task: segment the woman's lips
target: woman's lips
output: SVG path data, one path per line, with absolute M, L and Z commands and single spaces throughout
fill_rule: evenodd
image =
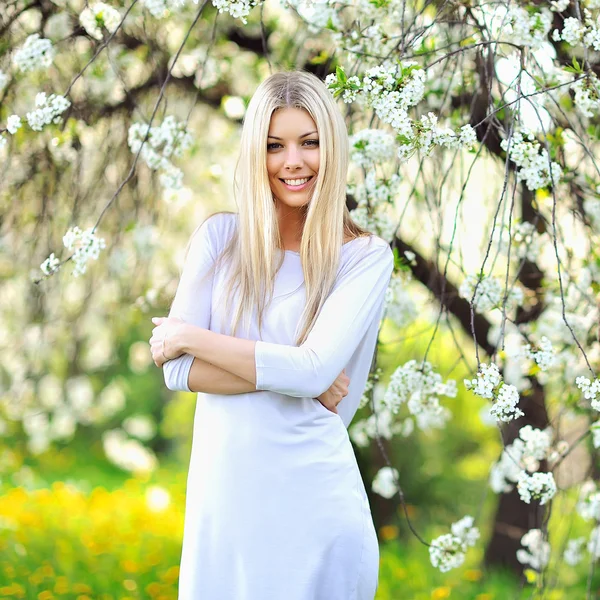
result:
M 285 183 L 285 181 L 284 181 L 280 179 L 280 180 L 286 189 L 292 191 L 300 191 L 306 188 L 311 181 L 313 177 L 312 175 L 311 177 L 309 177 L 308 181 L 303 184 L 299 186 L 291 186 Z

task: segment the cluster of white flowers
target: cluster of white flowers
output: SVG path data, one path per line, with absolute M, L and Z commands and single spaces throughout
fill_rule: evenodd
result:
M 393 373 L 382 400 L 383 404 L 389 408 L 393 414 L 397 414 L 401 405 L 406 402 L 410 414 L 414 416 L 418 427 L 424 431 L 434 428 L 442 428 L 451 416 L 450 410 L 440 405 L 438 396 L 455 397 L 457 392 L 455 380 L 448 380 L 444 383 L 440 374 L 435 372 L 431 364 L 425 361 L 422 365 L 413 360 L 397 368 Z
M 585 399 L 591 401 L 591 407 L 595 410 L 600 411 L 600 399 L 597 397 L 600 392 L 600 379 L 595 378 L 593 382 L 583 376 L 577 377 L 575 382 L 577 387 L 582 391 Z
M 540 461 L 546 458 L 550 453 L 552 437 L 551 430 L 539 430 L 527 425 L 520 429 L 519 436 L 510 444 L 505 447 L 499 459 L 491 468 L 489 481 L 491 489 L 496 493 L 507 493 L 511 491 L 518 480 L 520 473 L 524 470 L 531 472 L 535 472 L 539 469 Z
M 330 0 L 282 0 L 281 4 L 286 7 L 291 6 L 306 23 L 310 32 L 317 33 L 331 25 L 337 29 L 342 27 L 342 25 L 338 11 Z
M 446 572 L 454 568 L 460 567 L 464 562 L 467 549 L 470 546 L 474 546 L 480 535 L 478 528 L 473 526 L 473 517 L 469 516 L 465 516 L 464 518 L 452 524 L 451 529 L 452 534 L 445 534 L 433 540 L 429 549 L 431 562 L 433 566 L 439 568 L 441 572 Z
M 508 422 L 525 414 L 518 408 L 519 396 L 517 388 L 513 385 L 509 385 L 503 382 L 498 366 L 493 362 L 489 366 L 485 363 L 481 363 L 476 378 L 471 380 L 465 379 L 464 384 L 467 389 L 472 389 L 473 393 L 481 397 L 494 400 L 490 412 L 498 421 Z
M 547 37 L 552 25 L 553 17 L 551 11 L 544 7 L 539 10 L 529 12 L 525 7 L 510 5 L 507 11 L 506 20 L 503 24 L 502 31 L 502 40 L 509 41 L 521 46 L 529 46 L 535 49 L 540 48 L 543 44 L 547 42 Z
M 570 3 L 570 0 L 550 0 L 550 9 L 554 12 L 560 12 L 558 13 L 565 11 L 568 7 Z
M 533 359 L 542 371 L 546 371 L 555 363 L 555 355 L 551 341 L 546 336 L 542 336 L 537 347 L 534 347 L 530 344 L 525 344 L 522 348 L 522 353 L 525 358 Z
M 522 501 L 529 504 L 532 498 L 540 500 L 540 504 L 543 505 L 555 495 L 556 491 L 556 486 L 552 472 L 541 473 L 539 472 L 531 474 L 524 470 L 519 473 L 517 481 L 517 490 Z
M 384 203 L 393 204 L 397 196 L 397 192 L 401 183 L 399 175 L 395 173 L 385 179 L 378 177 L 375 169 L 371 168 L 366 173 L 362 185 L 350 184 L 347 191 L 353 195 L 359 207 L 370 205 L 373 209 Z
M 214 7 L 218 9 L 219 13 L 227 12 L 234 18 L 239 18 L 244 24 L 248 23 L 246 17 L 248 16 L 251 10 L 256 4 L 258 0 L 211 0 Z
M 474 275 L 468 275 L 463 281 L 459 288 L 459 296 L 466 299 L 470 302 L 473 298 L 473 306 L 475 311 L 479 313 L 483 313 L 495 308 L 501 308 L 502 301 L 504 296 L 503 291 L 503 285 L 497 277 L 491 276 L 486 277 L 482 276 L 478 281 L 478 277 Z M 506 299 L 506 309 L 511 310 L 514 306 L 522 304 L 523 300 L 523 290 L 515 284 L 508 292 Z
M 21 126 L 21 119 L 18 115 L 14 114 L 7 118 L 7 123 L 6 127 L 9 133 L 14 135 Z
M 532 262 L 536 262 L 542 249 L 542 242 L 541 237 L 532 223 L 525 221 L 513 225 L 510 232 L 508 226 L 504 226 L 501 231 L 500 242 L 500 250 L 506 254 L 510 243 L 511 251 L 511 257 L 521 260 L 526 259 Z
M 516 557 L 520 563 L 525 565 L 529 564 L 534 570 L 539 571 L 546 567 L 549 561 L 551 549 L 550 545 L 544 538 L 542 531 L 539 529 L 530 529 L 521 539 L 521 543 L 527 550 L 522 548 L 517 550 Z
M 109 33 L 113 33 L 117 28 L 121 20 L 121 16 L 118 10 L 102 2 L 98 2 L 88 5 L 81 13 L 79 19 L 81 25 L 90 36 L 98 40 L 103 40 L 102 28 L 104 27 Z
M 64 246 L 69 250 L 74 250 L 73 259 L 75 266 L 73 273 L 76 277 L 86 272 L 88 259 L 92 259 L 97 260 L 100 250 L 105 248 L 106 244 L 104 238 L 98 238 L 93 232 L 93 226 L 83 232 L 78 226 L 74 226 L 67 231 L 63 238 Z
M 167 13 L 167 0 L 140 0 L 141 4 L 149 11 L 152 16 L 159 19 L 164 17 Z
M 377 473 L 372 483 L 372 491 L 373 491 L 381 496 L 389 499 L 395 495 L 398 491 L 397 481 L 399 476 L 398 470 L 387 466 L 380 469 Z
M 372 107 L 381 121 L 391 126 L 397 132 L 397 139 L 400 143 L 397 156 L 404 162 L 419 148 L 428 154 L 434 145 L 471 148 L 476 142 L 476 132 L 468 125 L 463 126 L 459 134 L 447 128 L 442 129 L 437 126 L 437 117 L 432 113 L 422 117 L 420 121 L 414 122 L 408 114 L 409 108 L 419 103 L 424 96 L 426 73 L 414 60 L 395 63 L 387 60 L 383 63 L 366 70 L 362 80 L 355 76 L 347 77 L 342 69 L 338 68 L 337 72 L 328 75 L 324 81 L 335 97 L 341 95 L 345 102 L 355 102 Z
M 49 39 L 41 38 L 37 32 L 28 36 L 23 46 L 16 50 L 13 56 L 13 64 L 22 72 L 27 72 L 43 68 L 47 68 L 52 65 L 56 51 Z
M 546 148 L 540 149 L 540 144 L 536 141 L 533 133 L 522 130 L 514 133 L 509 147 L 509 140 L 504 138 L 501 142 L 502 149 L 509 152 L 509 156 L 515 163 L 519 169 L 517 175 L 517 180 L 524 180 L 529 190 L 533 191 L 551 185 L 557 185 L 562 176 L 562 169 L 558 163 L 550 161 Z
M 379 164 L 393 159 L 395 152 L 395 144 L 394 137 L 388 132 L 378 129 L 364 129 L 351 136 L 349 141 L 350 145 L 350 157 L 353 162 L 360 166 L 370 167 L 375 164 Z
M 397 226 L 396 220 L 387 206 L 376 206 L 369 209 L 366 199 L 360 199 L 359 206 L 351 211 L 352 218 L 355 223 L 361 227 L 369 231 L 390 242 L 396 234 Z M 363 186 L 357 186 L 353 188 L 349 185 L 348 190 L 349 194 L 354 190 L 358 191 L 355 197 L 362 197 L 358 194 L 364 194 L 365 190 Z
M 174 166 L 170 160 L 171 156 L 181 157 L 183 153 L 192 143 L 193 139 L 183 123 L 177 123 L 173 116 L 167 116 L 161 125 L 153 127 L 139 123 L 134 123 L 130 128 L 128 134 L 128 143 L 132 152 L 136 153 L 141 150 L 140 156 L 152 170 L 163 170 L 159 182 L 167 189 L 179 189 L 182 185 L 183 174 L 180 169 Z M 144 142 L 145 135 L 148 134 L 148 139 Z
M 584 536 L 579 538 L 573 539 L 568 540 L 566 548 L 564 552 L 563 557 L 566 563 L 572 566 L 575 566 L 580 563 L 583 557 L 583 548 L 585 545 L 586 540 Z
M 121 429 L 114 429 L 104 432 L 102 438 L 104 451 L 108 459 L 117 466 L 124 470 L 136 473 L 145 473 L 152 472 L 156 467 L 158 463 L 156 457 L 152 451 L 136 440 L 127 437 L 126 433 Z
M 47 275 L 51 274 L 58 270 L 60 261 L 52 252 L 46 260 L 40 265 L 41 270 Z
M 430 112 L 426 115 L 422 115 L 420 121 L 413 123 L 415 136 L 411 137 L 406 136 L 398 150 L 398 157 L 403 161 L 408 160 L 418 149 L 428 156 L 435 145 L 453 148 L 461 148 L 472 149 L 477 141 L 476 133 L 472 126 L 467 124 L 462 126 L 458 134 L 451 129 L 438 127 L 438 118 L 434 113 Z
M 599 90 L 600 82 L 595 74 L 591 72 L 584 77 L 576 80 L 570 85 L 570 89 L 574 92 L 574 104 L 582 116 L 590 118 L 595 116 L 600 110 L 600 95 Z
M 402 327 L 414 321 L 418 314 L 417 306 L 407 288 L 407 284 L 411 277 L 404 271 L 400 271 L 392 276 L 390 283 L 386 291 L 384 303 L 384 309 L 386 317 L 392 320 L 398 327 Z
M 69 100 L 62 96 L 53 94 L 48 97 L 43 91 L 36 95 L 35 101 L 36 109 L 26 114 L 27 121 L 32 130 L 37 131 L 41 131 L 44 126 L 51 123 L 59 123 L 61 119 L 61 115 L 71 104 Z
M 557 42 L 562 40 L 573 46 L 583 45 L 596 51 L 600 51 L 600 30 L 598 20 L 594 20 L 591 12 L 586 8 L 583 9 L 585 23 L 574 17 L 567 17 L 564 21 L 562 31 L 556 30 L 552 31 L 552 39 Z
M 576 509 L 579 515 L 585 520 L 600 520 L 600 493 L 598 490 L 594 481 L 589 480 L 581 485 L 577 506 Z

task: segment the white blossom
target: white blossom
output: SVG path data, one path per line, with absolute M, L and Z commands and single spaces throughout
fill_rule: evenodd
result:
M 470 546 L 474 546 L 480 535 L 478 528 L 473 527 L 473 519 L 470 515 L 465 517 L 451 526 L 452 533 L 443 535 L 433 539 L 429 548 L 431 562 L 433 566 L 439 568 L 441 572 L 446 572 L 454 568 L 461 566 L 464 562 L 467 549 Z
M 538 472 L 531 475 L 524 470 L 520 472 L 517 482 L 517 490 L 522 501 L 529 504 L 532 498 L 539 499 L 541 505 L 545 504 L 549 500 L 556 494 L 556 486 L 552 472 L 542 473 Z
M 389 133 L 385 131 L 377 129 L 364 129 L 351 136 L 349 141 L 350 147 L 350 157 L 353 162 L 360 166 L 370 166 L 388 161 L 394 157 L 395 143 L 393 136 Z
M 388 499 L 394 496 L 398 492 L 398 488 L 396 484 L 399 474 L 397 469 L 386 466 L 380 469 L 377 473 L 372 483 L 372 490 L 376 493 Z
M 482 276 L 478 284 L 478 278 L 474 275 L 468 275 L 463 281 L 459 288 L 459 296 L 466 299 L 470 302 L 473 298 L 473 305 L 476 312 L 483 313 L 495 308 L 500 308 L 504 297 L 503 289 L 503 285 L 498 278 L 491 276 L 486 277 Z M 515 306 L 523 303 L 523 291 L 519 286 L 514 286 L 508 290 L 506 301 L 506 307 L 508 311 Z
M 27 72 L 42 68 L 48 68 L 53 62 L 55 55 L 55 50 L 50 40 L 40 37 L 39 34 L 35 33 L 28 36 L 24 44 L 13 54 L 13 64 L 22 72 Z
M 570 89 L 574 92 L 574 103 L 576 108 L 581 115 L 588 118 L 594 117 L 600 110 L 600 95 L 599 91 L 600 82 L 594 73 L 589 73 L 584 77 L 577 79 L 570 85 Z
M 539 529 L 530 529 L 521 539 L 521 545 L 528 549 L 518 549 L 516 555 L 517 559 L 520 563 L 525 565 L 529 564 L 534 570 L 541 571 L 549 563 L 551 549 L 549 544 L 544 538 L 542 531 Z
M 0 70 L 0 91 L 1 91 L 6 87 L 9 78 L 7 74 Z
M 494 362 L 489 365 L 481 362 L 477 377 L 471 380 L 465 379 L 464 384 L 467 389 L 472 389 L 473 393 L 487 399 L 493 399 L 493 404 L 490 410 L 491 414 L 499 421 L 508 422 L 514 419 L 518 418 L 524 414 L 518 407 L 519 395 L 517 388 L 502 381 L 498 366 Z
M 97 2 L 90 5 L 81 12 L 79 19 L 81 25 L 90 36 L 98 40 L 103 40 L 102 28 L 104 27 L 108 32 L 113 33 L 117 28 L 121 20 L 121 16 L 118 10 L 102 2 Z
M 41 270 L 47 275 L 49 275 L 57 270 L 60 263 L 60 261 L 52 252 L 47 259 L 40 265 Z
M 583 557 L 582 552 L 586 541 L 585 537 L 578 537 L 580 538 L 572 539 L 568 540 L 567 546 L 564 552 L 563 557 L 566 563 L 572 566 L 575 566 L 580 563 Z
M 106 244 L 104 238 L 98 238 L 93 232 L 93 226 L 83 232 L 78 226 L 74 226 L 67 231 L 63 238 L 63 244 L 69 250 L 74 250 L 73 259 L 75 266 L 73 273 L 76 277 L 86 272 L 88 259 L 97 260 L 100 250 L 105 248 Z
M 14 114 L 7 118 L 7 123 L 6 127 L 9 133 L 15 134 L 17 130 L 21 127 L 21 119 L 18 115 Z
M 540 149 L 540 144 L 535 140 L 535 136 L 531 133 L 525 130 L 514 133 L 509 145 L 509 139 L 503 139 L 500 144 L 503 150 L 508 151 L 510 157 L 518 167 L 517 180 L 524 180 L 529 190 L 534 190 L 551 185 L 556 186 L 562 177 L 562 170 L 559 164 L 550 160 L 546 148 Z
M 424 430 L 434 427 L 443 427 L 451 415 L 447 408 L 440 406 L 438 396 L 455 397 L 457 392 L 455 380 L 449 380 L 443 382 L 441 375 L 435 372 L 431 364 L 425 361 L 422 365 L 412 360 L 400 366 L 393 372 L 388 386 L 382 400 L 383 404 L 396 414 L 402 404 L 406 402 L 410 414 L 415 416 L 417 425 Z
M 183 172 L 171 163 L 171 157 L 181 157 L 184 151 L 192 144 L 193 138 L 183 123 L 178 123 L 173 116 L 167 116 L 161 124 L 150 128 L 146 124 L 136 123 L 132 124 L 128 133 L 128 143 L 132 153 L 138 153 L 141 148 L 140 156 L 146 163 L 150 169 L 162 171 L 159 176 L 159 181 L 164 189 L 181 189 L 183 185 Z M 148 133 L 148 138 L 143 141 Z
M 592 382 L 587 378 L 583 376 L 578 376 L 575 381 L 576 385 L 583 393 L 584 398 L 591 401 L 591 407 L 595 410 L 600 411 L 600 399 L 597 397 L 600 392 L 600 379 L 596 379 Z
M 542 371 L 548 370 L 555 362 L 555 356 L 552 344 L 546 336 L 542 336 L 536 349 L 530 344 L 524 344 L 522 351 L 524 357 L 533 359 Z
M 248 16 L 251 10 L 256 4 L 256 0 L 211 0 L 214 7 L 218 9 L 219 13 L 227 12 L 234 18 L 239 18 L 244 24 L 248 23 L 246 17 Z
M 44 126 L 51 123 L 59 123 L 61 119 L 61 115 L 71 104 L 69 100 L 62 96 L 53 94 L 48 98 L 44 92 L 41 92 L 36 95 L 35 102 L 37 108 L 33 111 L 26 114 L 27 120 L 32 130 L 37 131 L 41 131 Z

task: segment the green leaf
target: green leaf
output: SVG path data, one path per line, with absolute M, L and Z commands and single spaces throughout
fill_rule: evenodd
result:
M 342 67 L 338 66 L 336 68 L 336 75 L 339 82 L 343 85 L 347 82 L 347 77 Z

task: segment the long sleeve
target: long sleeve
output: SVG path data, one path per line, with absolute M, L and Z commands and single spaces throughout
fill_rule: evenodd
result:
M 308 337 L 299 347 L 257 340 L 255 348 L 256 374 L 256 389 L 272 391 L 296 397 L 317 397 L 329 388 L 353 355 L 376 316 L 380 316 L 382 302 L 392 274 L 394 262 L 393 254 L 388 244 L 378 236 L 372 236 L 370 242 L 361 253 L 360 259 L 339 275 L 334 288 L 326 300 Z
M 205 329 L 209 329 L 210 323 L 212 289 L 214 274 L 206 276 L 216 257 L 219 233 L 222 229 L 220 220 L 224 218 L 224 214 L 217 214 L 208 218 L 193 234 L 183 270 L 168 317 L 178 317 L 189 323 Z M 163 373 L 166 386 L 173 391 L 189 391 L 188 380 L 194 357 L 184 352 L 180 357 L 165 362 L 163 366 Z

